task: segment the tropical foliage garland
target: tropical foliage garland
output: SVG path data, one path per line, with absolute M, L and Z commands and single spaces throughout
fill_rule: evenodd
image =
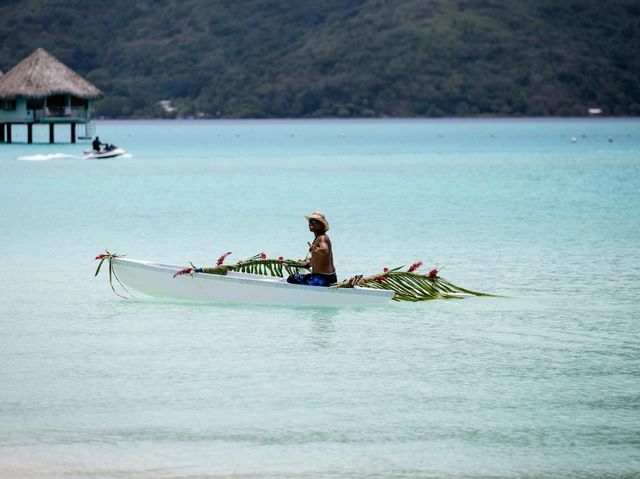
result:
M 232 252 L 227 252 L 218 259 L 215 267 L 211 267 L 198 269 L 192 264 L 192 268 L 186 268 L 176 273 L 174 276 L 185 274 L 191 274 L 195 272 L 200 272 L 208 274 L 226 275 L 230 271 L 234 271 L 252 274 L 273 276 L 276 277 L 284 277 L 285 273 L 288 275 L 297 274 L 302 270 L 308 270 L 306 263 L 300 260 L 292 260 L 281 257 L 277 259 L 268 259 L 266 254 L 263 252 L 246 259 L 233 264 L 223 264 L 225 259 Z
M 398 301 L 409 301 L 413 302 L 437 299 L 459 299 L 465 296 L 493 296 L 493 295 L 470 290 L 457 286 L 438 276 L 439 270 L 433 269 L 427 274 L 421 274 L 414 272 L 423 264 L 419 262 L 413 264 L 408 271 L 399 271 L 404 267 L 399 267 L 392 269 L 385 268 L 382 273 L 367 277 L 359 275 L 331 286 L 337 288 L 364 287 L 394 291 L 395 295 L 392 299 Z
M 98 254 L 94 259 L 100 261 L 96 270 L 94 277 L 98 275 L 102 266 L 105 261 L 107 261 L 108 265 L 109 284 L 114 294 L 125 299 L 130 299 L 117 292 L 113 284 L 114 278 L 123 290 L 127 294 L 132 297 L 136 297 L 130 293 L 118 277 L 113 266 L 113 259 L 126 255 L 118 255 L 115 253 L 111 253 L 106 250 L 105 249 L 105 253 Z

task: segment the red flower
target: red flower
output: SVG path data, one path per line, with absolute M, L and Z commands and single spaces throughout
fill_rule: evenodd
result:
M 281 261 L 284 261 L 284 257 L 283 256 L 279 256 L 279 258 L 277 258 Z
M 260 255 L 260 259 L 267 259 L 267 254 L 265 252 L 261 252 Z
M 101 260 L 109 256 L 108 254 L 104 253 L 100 254 L 95 257 L 95 260 Z
M 193 271 L 193 268 L 187 267 L 189 268 L 185 268 L 177 272 L 173 275 L 173 278 L 180 275 L 189 274 Z
M 413 272 L 422 266 L 422 262 L 421 261 L 415 262 L 417 263 L 412 264 L 408 270 L 408 272 Z
M 226 257 L 232 254 L 232 252 L 228 252 L 219 257 L 216 263 L 217 267 L 218 266 L 222 265 Z
M 385 272 L 385 273 L 389 271 L 389 268 L 385 267 L 383 268 L 383 272 Z
M 433 278 L 437 277 L 438 272 L 439 271 L 435 268 L 431 270 L 428 275 L 429 277 L 429 278 L 433 279 Z

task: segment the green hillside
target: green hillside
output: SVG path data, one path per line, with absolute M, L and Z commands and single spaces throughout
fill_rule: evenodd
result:
M 0 70 L 6 71 L 37 48 L 41 46 L 101 88 L 107 96 L 96 104 L 97 116 L 120 117 L 196 116 L 201 117 L 368 117 L 512 115 L 586 115 L 588 107 L 598 107 L 610 115 L 640 115 L 640 2 L 636 0 L 581 1 L 527 0 L 314 0 L 309 2 L 288 0 L 129 0 L 71 2 L 63 0 L 21 0 L 0 3 Z M 177 111 L 168 114 L 160 106 L 159 100 L 170 100 Z

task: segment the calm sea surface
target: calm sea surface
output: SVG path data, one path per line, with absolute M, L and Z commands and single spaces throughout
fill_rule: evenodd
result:
M 631 478 L 640 476 L 640 119 L 549 120 L 97 122 L 99 137 L 127 149 L 128 157 L 104 161 L 81 160 L 86 143 L 49 145 L 47 128 L 35 131 L 38 144 L 26 145 L 24 131 L 14 127 L 14 144 L 0 144 L 0 478 L 319 478 Z M 423 261 L 425 272 L 438 265 L 442 276 L 463 287 L 499 294 L 504 297 L 392 304 L 387 307 L 330 309 L 184 303 L 151 299 L 124 300 L 112 294 L 105 275 L 94 278 L 94 256 L 106 249 L 129 257 L 207 266 L 228 250 L 236 261 L 264 250 L 269 256 L 304 257 L 310 237 L 304 216 L 316 209 L 327 214 L 340 278 Z M 57 127 L 56 138 L 68 141 L 69 127 Z

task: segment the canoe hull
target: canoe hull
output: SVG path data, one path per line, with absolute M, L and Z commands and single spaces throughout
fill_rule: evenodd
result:
M 116 275 L 127 287 L 150 296 L 195 301 L 244 303 L 290 305 L 317 306 L 368 305 L 387 304 L 395 293 L 389 291 L 366 288 L 329 288 L 288 284 L 283 278 L 232 272 L 225 276 L 200 273 L 175 277 L 172 276 L 183 267 L 178 266 L 124 258 L 115 258 L 113 262 Z

